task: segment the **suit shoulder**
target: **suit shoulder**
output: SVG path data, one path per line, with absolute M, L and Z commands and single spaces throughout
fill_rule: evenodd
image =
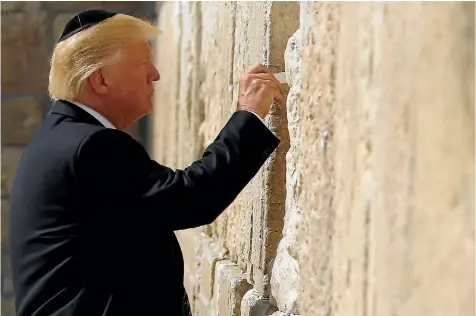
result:
M 122 150 L 126 148 L 131 149 L 129 148 L 139 149 L 143 147 L 130 135 L 124 132 L 119 130 L 103 128 L 104 129 L 98 129 L 89 133 L 83 139 L 80 145 L 78 150 L 80 151 L 94 148 L 101 151 L 112 150 Z
M 94 162 L 96 166 L 125 163 L 147 159 L 150 159 L 146 151 L 139 142 L 138 142 L 130 135 L 122 131 L 111 129 L 100 129 L 91 133 L 84 138 L 77 149 L 76 159 L 84 162 L 88 164 Z
M 106 196 L 120 192 L 127 194 L 128 183 L 138 183 L 141 176 L 145 174 L 147 169 L 150 165 L 150 159 L 145 149 L 133 137 L 126 133 L 118 130 L 110 129 L 102 129 L 91 134 L 83 140 L 78 149 L 75 159 L 75 174 L 80 183 L 86 183 L 89 189 L 99 190 Z

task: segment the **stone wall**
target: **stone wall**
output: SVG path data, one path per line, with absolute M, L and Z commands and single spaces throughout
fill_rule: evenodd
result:
M 157 85 L 151 144 L 154 157 L 160 162 L 176 168 L 183 168 L 199 157 L 203 150 L 214 138 L 233 112 L 237 100 L 238 78 L 252 63 L 264 63 L 275 73 L 287 69 L 287 105 L 273 106 L 266 125 L 282 139 L 281 145 L 232 205 L 212 225 L 177 232 L 185 257 L 185 283 L 195 315 L 375 315 L 474 315 L 474 309 L 474 7 L 474 3 L 362 3 L 269 2 L 185 2 L 164 4 L 159 15 L 159 27 L 165 32 L 157 40 L 157 64 L 162 77 Z
M 78 12 L 85 9 L 98 8 L 104 8 L 130 14 L 151 20 L 155 20 L 155 2 L 79 2 L 71 1 L 37 2 L 3 1 L 1 4 L 1 143 L 1 255 L 1 316 L 13 315 L 12 289 L 9 266 L 7 221 L 8 217 L 8 199 L 15 170 L 24 148 L 32 135 L 39 127 L 44 117 L 48 113 L 51 103 L 47 92 L 49 65 L 49 58 L 54 44 L 68 20 Z M 140 124 L 135 124 L 129 131 L 136 139 L 141 140 Z

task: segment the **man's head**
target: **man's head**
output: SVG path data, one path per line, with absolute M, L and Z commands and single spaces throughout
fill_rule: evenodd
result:
M 110 13 L 106 11 L 95 10 L 81 13 L 73 18 L 67 25 L 54 50 L 51 60 L 51 68 L 49 78 L 49 92 L 52 99 L 61 99 L 81 102 L 97 110 L 108 117 L 119 128 L 126 128 L 142 116 L 150 112 L 152 105 L 153 82 L 160 79 L 159 73 L 152 63 L 151 52 L 147 41 L 158 35 L 160 31 L 154 26 L 142 20 L 127 15 Z

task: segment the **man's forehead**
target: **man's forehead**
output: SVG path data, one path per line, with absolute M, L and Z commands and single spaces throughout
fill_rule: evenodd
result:
M 148 43 L 144 41 L 140 41 L 142 42 L 134 42 L 124 45 L 124 48 L 133 55 L 134 55 L 140 58 L 147 56 L 151 54 L 152 50 Z

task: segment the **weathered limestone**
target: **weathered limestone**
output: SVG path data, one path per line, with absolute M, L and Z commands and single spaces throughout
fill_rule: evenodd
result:
M 278 309 L 274 305 L 270 303 L 268 299 L 263 297 L 262 293 L 255 289 L 251 289 L 245 294 L 242 300 L 241 305 L 241 316 L 267 316 L 276 311 Z
M 239 76 L 251 65 L 260 62 L 268 65 L 273 72 L 286 71 L 289 88 L 286 107 L 273 106 L 266 124 L 283 142 L 258 174 L 218 220 L 207 227 L 178 233 L 185 257 L 186 287 L 197 315 L 364 315 L 474 315 L 474 285 L 466 281 L 474 277 L 474 4 L 378 3 L 337 3 L 303 2 L 299 3 L 259 2 L 204 2 L 199 4 L 165 4 L 162 24 L 168 29 L 157 48 L 159 52 L 163 82 L 156 102 L 166 104 L 155 117 L 160 122 L 155 141 L 159 146 L 158 157 L 178 165 L 185 164 L 213 140 L 235 108 Z M 175 153 L 168 152 L 181 140 Z
M 221 315 L 240 316 L 240 305 L 246 292 L 248 291 L 251 286 L 247 281 L 246 277 L 236 264 L 228 260 L 225 260 L 217 262 L 215 272 L 215 283 L 212 310 L 206 315 Z
M 200 89 L 199 93 L 203 118 L 199 128 L 199 141 L 201 141 L 202 150 L 210 144 L 216 137 L 228 119 L 228 115 L 224 115 L 224 109 L 228 109 L 232 102 L 232 89 L 230 89 L 233 68 L 230 61 L 233 55 L 233 40 L 235 8 L 236 3 L 232 2 L 203 2 L 200 4 L 201 10 L 202 32 L 200 44 L 200 66 L 198 66 L 200 85 Z M 227 212 L 219 217 L 216 222 L 205 228 L 205 232 L 210 235 L 215 234 L 221 236 L 225 240 L 226 229 L 225 229 L 229 213 Z
M 299 240 L 300 284 L 299 308 L 303 315 L 411 315 L 474 315 L 474 285 L 467 281 L 474 279 L 474 67 L 474 4 L 324 4 L 303 2 L 301 16 L 304 43 L 301 63 L 302 101 L 301 150 L 306 159 L 302 159 L 303 217 Z
M 301 89 L 299 73 L 300 71 L 300 61 L 301 31 L 298 29 L 288 41 L 285 53 L 286 71 L 287 82 L 290 87 L 286 103 L 288 122 L 288 127 L 290 138 L 290 148 L 286 156 L 286 212 L 284 218 L 283 237 L 280 241 L 272 267 L 271 288 L 272 301 L 278 306 L 281 311 L 297 313 L 297 304 L 299 280 L 299 268 L 297 260 L 298 245 L 297 240 L 297 235 L 302 211 L 299 199 L 301 192 L 301 185 L 302 177 L 300 171 L 297 167 L 300 156 L 299 136 L 300 130 L 300 126 L 299 101 Z
M 235 105 L 238 100 L 238 96 L 239 78 L 251 65 L 259 62 L 264 63 L 265 59 L 264 51 L 265 47 L 266 21 L 265 21 L 267 6 L 266 2 L 238 2 L 236 4 L 234 39 L 234 49 L 231 61 L 233 69 L 233 100 L 232 104 Z M 252 270 L 251 262 L 253 237 L 257 232 L 252 231 L 258 228 L 253 226 L 253 222 L 257 215 L 262 213 L 263 205 L 261 200 L 263 175 L 261 171 L 248 185 L 241 193 L 233 204 L 233 206 L 229 215 L 228 225 L 233 227 L 234 223 L 239 223 L 235 230 L 235 234 L 230 236 L 227 233 L 227 244 L 236 249 L 236 259 L 239 266 L 242 270 L 247 272 L 248 281 L 251 281 L 252 275 Z M 235 111 L 230 106 L 230 111 Z
M 185 230 L 176 233 L 176 235 L 181 247 L 184 260 L 184 285 L 187 292 L 192 309 L 194 309 L 194 304 L 196 297 L 198 297 L 200 290 L 200 285 L 201 277 L 200 273 L 201 263 L 201 254 L 203 242 L 200 237 L 200 228 Z
M 302 192 L 299 197 L 299 203 L 303 210 L 297 242 L 299 246 L 298 261 L 304 264 L 299 264 L 300 281 L 299 310 L 302 315 L 326 315 L 330 313 L 333 304 L 332 293 L 332 277 L 330 271 L 330 263 L 332 251 L 333 219 L 335 217 L 333 203 L 334 184 L 333 165 L 333 132 L 334 126 L 333 116 L 335 104 L 335 75 L 338 33 L 339 29 L 339 3 L 301 2 L 301 28 L 302 44 L 300 74 L 301 84 L 299 145 L 300 157 L 296 168 L 300 170 L 302 177 Z
M 282 141 L 279 147 L 260 172 L 242 192 L 234 205 L 240 205 L 242 214 L 240 217 L 243 224 L 238 243 L 239 252 L 238 262 L 242 270 L 246 268 L 249 281 L 253 283 L 255 288 L 266 302 L 269 294 L 269 263 L 275 254 L 278 240 L 281 236 L 284 210 L 285 154 L 289 146 L 285 108 L 284 103 L 281 108 L 274 105 L 267 121 L 268 126 Z M 251 65 L 259 62 L 270 65 L 274 72 L 282 71 L 284 67 L 284 51 L 288 37 L 298 28 L 298 6 L 294 3 L 250 3 L 238 3 L 236 23 L 234 74 L 235 85 L 237 85 L 239 77 Z M 237 93 L 234 93 L 234 102 L 237 102 Z
M 262 205 L 261 209 L 254 209 L 253 220 L 253 233 L 251 259 L 253 266 L 253 279 L 255 283 L 255 288 L 265 297 L 269 297 L 269 262 L 275 256 L 278 243 L 282 233 L 285 204 L 285 184 L 286 178 L 285 155 L 289 148 L 288 122 L 286 116 L 286 103 L 279 106 L 274 104 L 267 118 L 267 123 L 270 130 L 276 134 L 281 141 L 279 146 L 262 169 L 263 178 L 260 184 Z M 299 7 L 297 3 L 289 2 L 272 2 L 267 4 L 266 13 L 266 24 L 265 45 L 266 62 L 275 73 L 284 69 L 284 53 L 288 39 L 299 26 Z M 263 283 L 262 287 L 256 286 Z

